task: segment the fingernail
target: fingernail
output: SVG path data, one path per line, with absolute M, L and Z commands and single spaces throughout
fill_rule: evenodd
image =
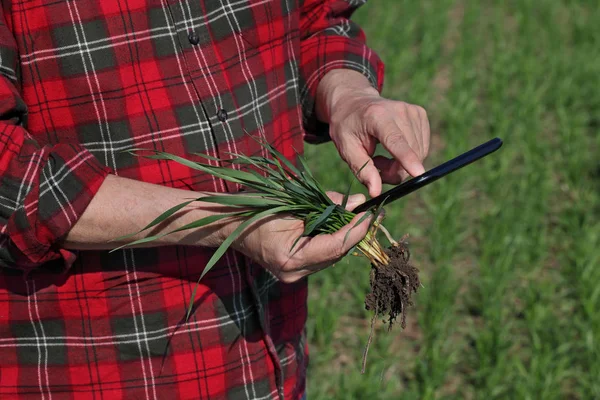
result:
M 360 204 L 366 201 L 366 199 L 364 195 L 362 194 L 355 194 L 350 196 L 350 199 L 353 203 Z

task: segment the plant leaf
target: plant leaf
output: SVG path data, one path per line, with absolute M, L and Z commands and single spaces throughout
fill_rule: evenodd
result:
M 307 202 L 312 203 L 319 200 L 318 198 L 315 198 L 314 193 L 297 184 L 290 181 L 283 182 L 283 186 L 287 192 L 292 194 L 291 198 L 297 197 L 301 197 L 307 201 Z
M 165 220 L 170 217 L 178 211 L 195 201 L 199 199 L 191 199 L 191 200 L 181 203 L 171 208 L 164 212 L 143 228 L 140 230 L 131 234 L 125 235 L 111 240 L 111 242 L 124 240 L 136 235 L 144 231 L 161 223 Z
M 257 211 L 240 211 L 238 212 L 212 215 L 193 222 L 187 224 L 174 230 L 167 233 L 166 235 L 186 230 L 199 228 L 218 221 L 225 218 L 232 217 L 243 217 L 255 215 Z
M 271 188 L 271 189 L 279 191 L 280 194 L 282 189 L 281 185 L 272 181 L 261 175 L 257 172 L 253 170 L 249 169 L 248 172 L 256 176 L 256 178 L 260 180 L 265 187 L 266 188 Z
M 387 200 L 388 200 L 389 196 L 388 196 L 381 202 L 374 213 L 374 217 L 371 222 L 369 228 L 370 229 L 372 229 L 373 225 L 376 223 L 379 216 L 383 210 L 383 207 Z
M 161 238 L 167 234 L 162 234 L 160 235 L 154 235 L 145 237 L 123 245 L 117 247 L 109 251 L 109 253 L 111 253 L 120 250 L 124 248 L 146 243 L 154 241 Z
M 346 256 L 351 255 L 355 250 L 356 252 L 356 249 L 358 245 L 358 244 L 354 246 L 346 253 Z
M 194 228 L 198 228 L 228 217 L 237 216 L 245 216 L 243 215 L 252 213 L 253 212 L 245 211 L 240 211 L 232 213 L 218 214 L 208 216 L 201 219 L 185 225 L 169 232 L 157 235 L 148 236 L 134 241 L 130 243 L 122 245 L 109 251 L 112 252 L 122 249 L 122 248 L 134 246 L 154 241 L 170 234 L 181 231 Z
M 319 215 L 319 213 L 314 211 L 312 211 L 307 214 L 304 217 L 305 231 L 295 239 L 290 249 L 290 253 L 292 253 L 297 244 L 301 238 L 306 236 L 304 232 L 306 232 L 306 227 L 307 225 L 312 223 Z
M 320 197 L 324 198 L 329 199 L 327 195 L 326 196 L 326 191 L 322 188 L 320 184 L 314 177 L 304 158 L 304 157 L 299 154 L 298 153 L 297 158 L 299 162 L 302 167 L 303 171 L 305 171 L 308 178 L 307 180 L 312 184 L 318 193 L 319 193 Z
M 265 146 L 274 157 L 284 164 L 291 173 L 298 176 L 302 173 L 295 167 L 291 161 L 290 161 L 280 152 L 273 146 L 269 143 L 265 141 L 264 142 Z
M 284 203 L 278 199 L 268 198 L 263 195 L 259 196 L 254 195 L 250 196 L 232 194 L 234 195 L 217 195 L 201 197 L 198 200 L 202 202 L 214 203 L 222 205 L 242 207 L 258 207 L 262 208 L 267 207 L 283 205 Z
M 288 170 L 294 174 L 299 175 L 301 174 L 299 170 L 281 153 L 273 146 L 266 140 L 261 138 L 257 138 L 251 135 L 246 132 L 250 137 L 262 146 L 267 149 L 269 153 L 273 156 L 273 161 L 279 161 L 285 165 L 288 169 Z
M 230 160 L 224 160 L 217 157 L 214 157 L 204 153 L 194 152 L 190 153 L 192 154 L 199 157 L 213 161 L 220 162 L 230 162 Z
M 299 241 L 302 237 L 304 237 L 306 236 L 302 234 L 298 236 L 294 241 L 290 249 L 290 253 L 292 253 L 295 247 Z
M 342 208 L 346 209 L 348 199 L 350 194 L 351 188 L 354 182 L 358 180 L 358 176 L 362 171 L 368 164 L 370 160 L 368 160 L 368 161 L 364 163 L 362 167 L 360 168 L 356 174 L 353 174 L 353 179 L 351 179 L 346 192 L 344 196 L 342 204 Z
M 331 214 L 333 211 L 337 206 L 336 204 L 332 204 L 325 209 L 318 218 L 317 218 L 311 223 L 306 226 L 304 231 L 303 236 L 308 236 L 312 234 L 312 232 L 319 228 L 327 219 Z
M 287 174 L 279 160 L 278 161 L 275 157 L 272 161 L 273 161 L 278 170 L 280 175 L 279 178 L 279 179 L 283 181 L 287 181 L 288 174 Z
M 192 161 L 170 153 L 155 151 L 153 155 L 145 155 L 142 157 L 161 160 L 170 160 L 193 169 L 202 171 L 210 174 L 222 179 L 230 181 L 234 183 L 245 184 L 245 181 L 252 183 L 262 183 L 255 176 L 247 172 L 225 167 L 214 166 Z

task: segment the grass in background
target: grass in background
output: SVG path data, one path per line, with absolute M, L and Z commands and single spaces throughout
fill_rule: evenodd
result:
M 369 313 L 360 311 L 368 288 L 368 271 L 364 267 L 365 259 L 352 259 L 311 277 L 309 331 L 311 362 L 309 373 L 309 399 L 600 399 L 600 50 L 600 8 L 597 1 L 505 0 L 381 0 L 362 7 L 354 18 L 365 29 L 370 44 L 386 62 L 386 97 L 423 105 L 428 110 L 432 128 L 432 150 L 426 166 L 433 166 L 497 135 L 506 141 L 501 151 L 387 207 L 386 225 L 396 238 L 410 232 L 413 261 L 421 269 L 424 288 L 419 292 L 405 332 L 397 327 L 388 334 L 380 323 L 369 356 L 366 375 L 360 375 L 360 361 L 369 330 Z M 306 153 L 324 187 L 342 191 L 351 174 L 331 144 L 307 147 Z

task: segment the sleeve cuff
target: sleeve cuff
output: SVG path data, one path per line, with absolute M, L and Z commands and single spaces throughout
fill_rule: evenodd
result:
M 301 102 L 303 113 L 303 123 L 305 131 L 305 140 L 309 143 L 322 143 L 330 140 L 328 124 L 318 121 L 315 110 L 315 103 L 317 88 L 322 78 L 330 71 L 336 69 L 347 69 L 356 71 L 364 75 L 375 89 L 381 92 L 384 78 L 384 65 L 376 53 L 369 48 L 361 41 L 344 37 L 326 36 L 303 47 L 301 74 L 301 89 Z
M 16 208 L 9 218 L 2 240 L 9 240 L 9 246 L 3 246 L 0 250 L 0 263 L 4 266 L 23 270 L 26 274 L 48 262 L 61 263 L 63 268 L 69 269 L 76 258 L 76 253 L 61 247 L 61 242 L 77 222 L 99 189 L 110 170 L 99 162 L 90 152 L 77 145 L 60 144 L 55 146 L 40 148 L 32 154 L 18 154 L 13 161 L 14 171 L 23 171 L 23 166 L 34 168 L 38 166 L 31 178 L 23 177 L 23 184 L 30 187 L 29 191 L 24 195 L 23 200 L 16 203 Z M 1 192 L 11 191 L 10 187 L 0 187 Z M 20 197 L 20 193 L 16 192 L 16 198 Z M 10 168 L 5 175 L 12 172 Z

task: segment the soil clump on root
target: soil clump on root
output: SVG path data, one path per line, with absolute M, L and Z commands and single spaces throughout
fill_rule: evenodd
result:
M 406 315 L 408 307 L 413 306 L 412 294 L 416 293 L 421 284 L 418 275 L 419 270 L 409 263 L 410 253 L 407 244 L 402 241 L 385 250 L 390 259 L 389 265 L 371 266 L 370 282 L 371 292 L 365 296 L 365 309 L 375 311 L 371 323 L 371 330 L 363 357 L 362 373 L 365 372 L 367 354 L 372 340 L 374 323 L 379 316 L 387 315 L 388 331 L 390 331 L 399 315 L 402 328 L 406 328 Z

